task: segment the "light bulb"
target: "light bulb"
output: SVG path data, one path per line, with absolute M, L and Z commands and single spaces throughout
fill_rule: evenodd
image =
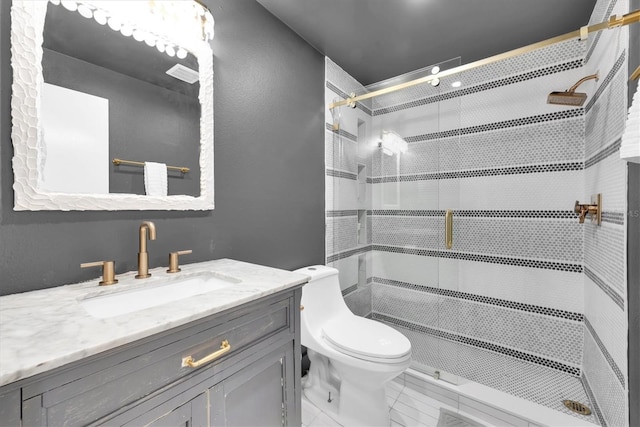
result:
M 90 19 L 93 17 L 93 13 L 91 9 L 87 6 L 83 4 L 82 4 L 80 5 L 79 5 L 77 10 L 80 15 L 88 19 Z
M 123 24 L 120 30 L 121 34 L 126 37 L 128 37 L 132 35 L 133 33 L 133 27 L 129 24 Z
M 101 25 L 105 25 L 107 22 L 107 16 L 105 12 L 99 9 L 98 8 L 95 12 L 94 10 L 93 16 L 94 20 Z
M 51 3 L 57 6 L 58 5 L 60 5 L 60 0 L 50 0 Z
M 432 74 L 436 74 L 440 72 L 440 67 L 438 66 L 434 66 L 431 71 Z
M 455 88 L 459 87 L 463 84 L 459 81 L 456 81 L 452 83 L 451 86 Z
M 62 0 L 61 3 L 64 8 L 70 11 L 76 11 L 78 7 L 77 3 L 74 1 L 66 0 Z
M 119 31 L 121 28 L 122 24 L 118 19 L 113 17 L 109 17 L 107 22 L 109 27 L 113 30 L 115 31 Z
M 174 57 L 176 53 L 174 47 L 172 46 L 166 46 L 165 52 L 171 57 Z
M 142 41 L 146 38 L 146 34 L 144 31 L 137 29 L 133 31 L 133 38 L 137 41 Z
M 185 59 L 187 56 L 187 52 L 185 49 L 181 48 L 180 47 L 177 51 L 176 56 L 181 59 Z
M 163 42 L 159 41 L 157 41 L 156 44 L 156 48 L 159 52 L 163 53 L 165 50 L 165 44 Z
M 155 38 L 152 34 L 148 33 L 147 34 L 144 40 L 145 44 L 146 44 L 151 47 L 154 47 L 156 43 L 156 39 Z
M 432 82 L 430 82 L 433 87 L 437 87 L 440 83 L 440 80 L 437 78 L 435 78 L 430 81 Z

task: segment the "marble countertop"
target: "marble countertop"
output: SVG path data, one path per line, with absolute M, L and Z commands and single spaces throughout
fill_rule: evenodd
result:
M 227 259 L 183 265 L 180 273 L 168 274 L 165 267 L 150 270 L 152 277 L 142 280 L 134 279 L 136 271 L 117 275 L 118 285 L 97 287 L 99 279 L 81 283 L 0 297 L 0 386 L 47 371 L 84 358 L 243 304 L 307 282 L 308 276 L 283 270 Z M 89 314 L 81 304 L 83 300 L 97 296 L 135 291 L 160 285 L 170 279 L 200 274 L 206 272 L 213 272 L 218 275 L 230 277 L 242 281 L 224 288 L 179 300 L 179 304 L 169 303 L 109 318 L 96 318 Z

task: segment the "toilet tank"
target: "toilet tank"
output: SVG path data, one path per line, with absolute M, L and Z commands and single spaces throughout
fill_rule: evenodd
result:
M 314 334 L 320 330 L 324 322 L 336 316 L 353 315 L 346 305 L 342 296 L 339 281 L 338 270 L 334 268 L 321 265 L 300 268 L 296 272 L 310 276 L 310 281 L 303 286 L 301 305 L 305 307 L 301 314 L 303 340 L 302 344 L 305 345 L 305 328 Z

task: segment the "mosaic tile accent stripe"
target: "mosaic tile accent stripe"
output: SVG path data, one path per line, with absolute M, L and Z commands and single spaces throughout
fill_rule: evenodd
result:
M 542 123 L 557 120 L 562 120 L 575 117 L 580 117 L 584 115 L 584 110 L 581 108 L 576 108 L 538 115 L 479 125 L 451 130 L 404 137 L 405 141 L 409 143 L 452 137 L 460 135 L 470 134 L 490 131 L 507 128 L 523 126 L 536 123 Z
M 554 270 L 578 273 L 582 273 L 583 269 L 582 265 L 576 264 L 558 262 L 542 261 L 527 259 L 523 259 L 472 254 L 429 250 L 380 245 L 372 245 L 372 250 L 415 255 L 467 260 L 472 261 L 519 266 L 523 267 L 549 269 Z
M 327 219 L 325 227 L 326 227 L 325 239 L 326 241 L 326 253 L 332 253 L 341 252 L 358 246 L 358 230 L 357 232 L 358 218 L 355 216 L 344 216 L 342 217 L 336 217 Z
M 343 99 L 346 99 L 350 97 L 350 95 L 340 89 L 329 81 L 326 82 L 326 87 L 339 96 Z M 372 111 L 366 106 L 360 102 L 356 102 L 356 107 L 364 112 L 368 115 L 370 116 L 372 115 Z
M 624 263 L 620 261 L 625 259 L 625 250 L 626 244 L 624 227 L 614 226 L 605 223 L 601 226 L 585 222 L 584 227 L 584 257 L 583 264 L 586 266 L 606 283 L 621 295 L 626 295 L 626 278 L 624 270 Z
M 421 181 L 479 177 L 537 173 L 545 173 L 583 170 L 584 166 L 582 162 L 574 162 L 572 163 L 567 163 L 540 165 L 519 166 L 476 170 L 465 171 L 447 172 L 406 175 L 395 176 L 375 177 L 371 178 L 371 183 L 377 184 L 379 183 Z
M 403 288 L 417 291 L 452 297 L 462 299 L 523 311 L 575 321 L 582 322 L 583 318 L 582 314 L 567 311 L 521 303 L 473 294 L 415 284 L 377 277 L 373 277 L 374 282 Z
M 357 290 L 358 286 L 359 285 L 355 284 L 351 286 L 342 290 L 341 292 L 343 297 Z
M 342 178 L 354 180 L 357 180 L 357 175 L 349 172 L 341 171 L 327 168 L 326 171 L 326 175 L 338 178 Z
M 546 211 L 542 210 L 538 211 L 528 210 L 519 211 L 513 210 L 453 210 L 454 216 L 463 217 L 501 218 L 533 218 L 556 219 L 574 219 L 578 215 L 573 211 L 568 211 L 552 210 Z M 445 216 L 445 210 L 368 210 L 366 214 L 376 216 Z
M 612 82 L 601 95 L 594 107 L 586 114 L 585 121 L 585 160 L 589 158 L 615 141 L 620 138 L 624 130 L 627 115 L 626 90 L 626 84 L 627 76 L 623 71 L 617 73 Z
M 624 225 L 624 213 L 618 212 L 607 211 L 603 211 L 602 214 L 602 221 L 619 225 Z
M 592 17 L 596 19 L 590 20 L 589 25 L 591 25 L 602 22 L 608 20 L 618 0 L 614 0 L 609 3 L 604 14 L 600 7 L 604 4 L 596 4 L 596 7 L 593 12 Z M 594 40 L 589 40 L 590 44 L 584 59 L 584 63 L 587 64 L 589 61 L 595 49 L 599 42 L 602 33 L 600 30 L 593 39 Z
M 374 109 L 373 116 L 377 116 L 416 107 L 439 102 L 467 95 L 485 91 L 553 74 L 582 67 L 584 62 L 580 59 L 569 62 L 555 65 L 500 79 L 487 82 L 482 84 L 444 93 L 434 96 L 419 99 L 393 106 Z
M 584 371 L 583 371 L 580 378 L 591 405 L 590 408 L 595 415 L 598 420 L 599 424 L 603 427 L 607 427 L 608 426 L 600 409 L 590 385 L 587 377 Z
M 557 262 L 568 262 L 581 263 L 583 256 L 583 228 L 577 221 L 509 218 L 489 218 L 467 217 L 458 219 L 454 227 L 455 252 L 489 255 L 501 257 L 547 260 Z M 443 217 L 372 216 L 373 244 L 397 247 L 407 247 L 445 251 L 444 242 L 441 232 L 445 229 Z
M 342 252 L 330 255 L 326 259 L 326 264 L 334 262 L 341 259 L 347 258 L 354 255 L 368 252 L 372 250 L 370 244 L 365 246 L 361 247 Z
M 341 129 L 335 130 L 333 128 L 332 124 L 328 123 L 325 123 L 325 126 L 326 130 L 338 135 L 346 138 L 353 141 L 353 142 L 357 142 L 357 136 L 351 133 Z
M 582 322 L 572 321 L 478 302 L 376 283 L 372 285 L 373 293 L 372 307 L 374 312 L 398 318 L 411 323 L 471 338 L 546 358 L 568 365 L 579 367 L 582 359 L 582 349 L 584 330 Z
M 628 425 L 627 393 L 611 370 L 607 361 L 590 333 L 584 333 L 584 339 L 585 343 L 584 350 L 584 356 L 583 371 L 587 377 L 593 393 L 602 413 L 607 425 L 614 427 L 624 426 Z
M 616 153 L 620 150 L 621 144 L 621 137 L 614 142 L 608 146 L 598 152 L 585 161 L 585 169 L 586 169 L 598 163 L 608 157 Z
M 617 73 L 625 63 L 626 55 L 626 50 L 620 56 L 614 65 L 611 69 L 602 83 L 598 88 L 595 93 L 590 99 L 585 107 L 585 112 L 589 112 L 598 99 L 607 88 Z
M 379 313 L 373 312 L 372 319 L 378 320 L 400 326 L 415 331 L 431 335 L 451 341 L 462 343 L 516 358 L 522 360 L 540 365 L 570 374 L 577 377 L 580 377 L 580 368 L 568 365 L 521 351 L 475 339 L 419 325 Z
M 625 388 L 625 379 L 624 375 L 612 357 L 599 337 L 593 328 L 587 317 L 585 315 L 584 322 L 585 326 L 588 331 L 600 350 L 600 351 L 615 374 L 623 389 Z
M 368 210 L 366 215 L 385 216 L 413 216 L 436 217 L 442 217 L 446 214 L 444 210 Z
M 593 272 L 586 266 L 584 266 L 584 271 L 585 275 L 591 279 L 596 285 L 620 307 L 620 309 L 624 311 L 624 300 L 622 296 L 621 296 L 609 286 L 598 276 Z
M 326 217 L 340 217 L 353 216 L 357 216 L 358 214 L 358 210 L 334 210 L 330 211 L 326 211 Z
M 435 140 L 411 143 L 406 156 L 401 159 L 401 174 L 457 170 L 468 170 L 532 164 L 546 164 L 568 162 L 584 162 L 585 121 L 584 116 L 532 124 L 526 126 L 514 127 Z M 437 162 L 435 169 L 424 169 L 435 153 Z M 383 174 L 372 173 L 371 176 L 379 176 Z

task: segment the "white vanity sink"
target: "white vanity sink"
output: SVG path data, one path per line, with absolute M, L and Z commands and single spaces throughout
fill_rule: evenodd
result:
M 151 283 L 145 287 L 86 298 L 79 302 L 91 316 L 98 318 L 109 318 L 173 302 L 193 296 L 207 293 L 234 285 L 242 281 L 231 277 L 218 275 L 214 273 L 201 273 L 187 276 L 172 278 L 166 281 Z

